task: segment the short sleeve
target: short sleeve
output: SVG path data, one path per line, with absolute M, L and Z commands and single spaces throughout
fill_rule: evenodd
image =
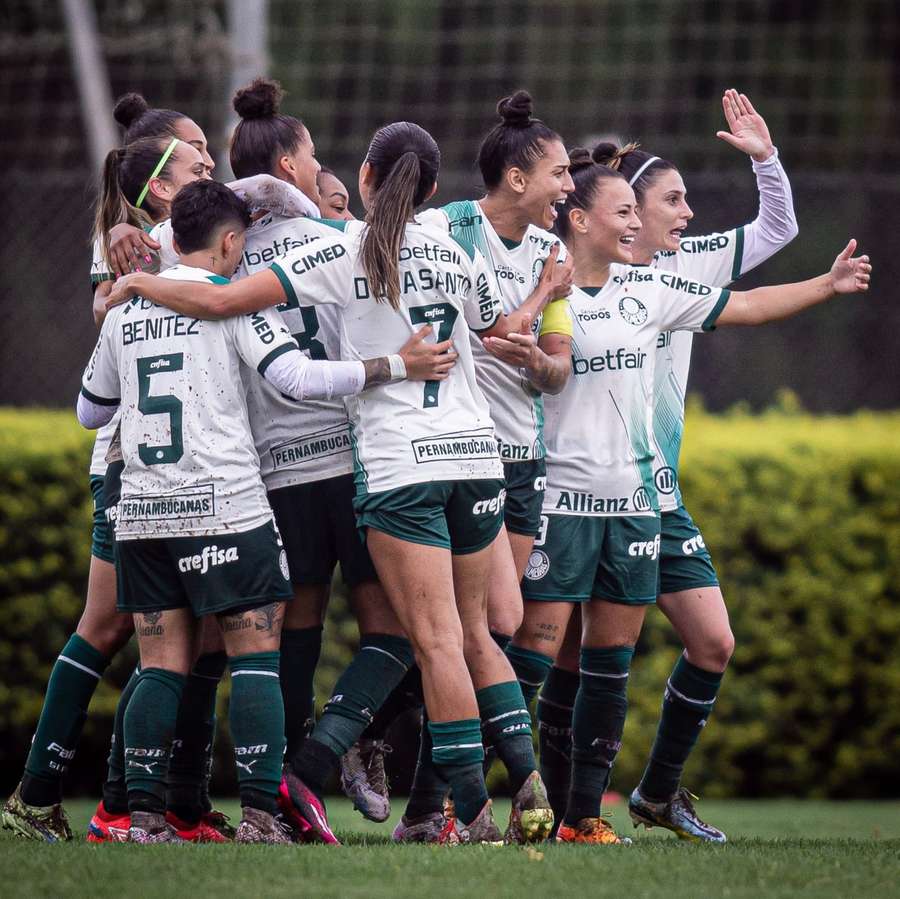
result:
M 675 269 L 679 274 L 710 285 L 725 286 L 740 277 L 743 260 L 744 226 L 725 232 L 681 239 L 679 251 L 675 255 Z
M 231 321 L 235 346 L 241 358 L 247 366 L 257 370 L 262 376 L 272 361 L 284 354 L 293 351 L 300 352 L 297 343 L 290 334 L 280 314 L 274 308 L 268 308 L 261 311 L 237 317 Z
M 96 238 L 93 243 L 92 261 L 90 274 L 91 284 L 95 286 L 103 281 L 114 280 L 114 276 L 109 267 L 103 253 L 102 243 L 100 239 Z
M 471 264 L 473 273 L 472 286 L 464 304 L 464 315 L 469 328 L 473 331 L 478 332 L 487 330 L 494 326 L 502 314 L 502 308 L 499 296 L 493 290 L 486 263 L 480 252 L 474 249 Z
M 559 334 L 571 337 L 573 333 L 572 319 L 568 299 L 564 298 L 550 302 L 543 311 L 539 336 L 547 334 Z
M 352 300 L 354 259 L 353 243 L 337 232 L 333 237 L 320 237 L 289 252 L 281 261 L 272 264 L 271 269 L 279 279 L 284 290 L 287 302 L 282 308 L 296 308 L 300 306 L 333 305 L 345 306 Z
M 677 273 L 655 272 L 653 282 L 657 290 L 658 307 L 661 318 L 658 328 L 663 331 L 668 330 L 710 331 L 714 329 L 719 316 L 730 298 L 730 290 L 712 286 L 685 277 Z M 625 297 L 621 302 L 626 303 L 629 298 Z
M 112 336 L 121 316 L 120 310 L 115 310 L 116 314 L 110 313 L 105 319 L 93 353 L 83 373 L 81 391 L 85 398 L 98 405 L 109 406 L 119 405 L 121 390 L 117 359 L 112 343 Z

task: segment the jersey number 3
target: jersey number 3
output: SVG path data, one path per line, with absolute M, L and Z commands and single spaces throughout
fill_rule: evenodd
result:
M 436 342 L 443 342 L 450 338 L 459 312 L 451 303 L 436 303 L 409 308 L 410 320 L 413 325 L 431 325 L 437 332 Z M 438 407 L 438 393 L 440 385 L 440 381 L 433 380 L 424 382 L 424 391 L 423 408 Z
M 182 421 L 182 402 L 173 395 L 153 396 L 150 393 L 152 375 L 170 373 L 183 370 L 183 353 L 174 353 L 138 358 L 137 363 L 139 393 L 138 410 L 145 415 L 168 414 L 170 422 L 171 443 L 167 445 L 153 446 L 143 443 L 138 446 L 140 460 L 147 465 L 151 465 L 177 462 L 183 456 Z

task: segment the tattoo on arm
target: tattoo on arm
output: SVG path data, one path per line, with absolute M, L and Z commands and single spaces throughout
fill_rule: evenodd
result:
M 367 388 L 389 382 L 391 378 L 391 374 L 389 361 L 387 357 L 377 357 L 379 358 L 364 360 L 364 366 L 366 375 L 364 388 Z

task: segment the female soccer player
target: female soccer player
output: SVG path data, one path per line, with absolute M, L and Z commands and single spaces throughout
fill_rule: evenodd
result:
M 269 500 L 287 553 L 294 598 L 287 608 L 282 634 L 281 666 L 287 740 L 286 757 L 303 781 L 321 786 L 412 663 L 412 649 L 381 587 L 364 542 L 358 538 L 353 507 L 354 488 L 349 417 L 342 399 L 294 402 L 252 371 L 245 380 L 249 419 Z M 320 174 L 311 134 L 299 119 L 278 112 L 283 93 L 276 81 L 259 78 L 236 93 L 233 104 L 241 119 L 231 139 L 230 160 L 233 172 L 242 179 L 266 172 L 291 183 L 301 190 L 318 190 L 315 178 Z M 335 567 L 339 563 L 360 629 L 361 647 L 334 687 L 334 695 L 307 742 L 315 720 L 313 679 L 322 644 L 322 627 Z M 270 213 L 253 223 L 246 233 L 246 244 L 236 279 L 267 268 L 269 264 L 317 237 L 334 235 L 332 227 L 310 218 L 286 217 Z M 342 769 L 342 785 L 364 816 L 381 822 L 391 814 L 384 777 L 358 775 L 383 766 L 378 743 L 367 742 L 352 750 Z M 311 359 L 340 359 L 339 313 L 336 307 L 302 307 L 288 303 L 278 307 L 296 342 Z
M 719 324 L 749 325 L 786 317 L 839 294 L 867 290 L 871 268 L 867 257 L 851 258 L 856 242 L 851 240 L 828 274 L 805 282 L 736 293 L 653 268 L 629 266 L 641 227 L 634 192 L 623 175 L 593 161 L 586 150 L 572 150 L 575 190 L 567 199 L 558 227 L 574 258 L 576 287 L 570 298 L 573 321 L 573 380 L 563 393 L 547 400 L 548 481 L 544 504 L 545 527 L 531 555 L 524 582 L 527 621 L 532 627 L 564 632 L 575 602 L 582 611 L 580 684 L 574 704 L 572 774 L 568 805 L 557 836 L 561 842 L 612 843 L 621 841 L 600 815 L 600 802 L 620 743 L 626 708 L 626 687 L 631 659 L 647 606 L 656 600 L 660 548 L 659 493 L 654 477 L 653 386 L 658 333 L 673 330 L 711 330 Z
M 326 166 L 322 166 L 317 177 L 317 181 L 319 192 L 319 207 L 321 216 L 326 219 L 348 221 L 355 219 L 349 207 L 349 193 L 346 187 L 334 171 Z
M 113 304 L 136 292 L 186 314 L 231 314 L 286 301 L 308 304 L 333 303 L 341 307 L 342 356 L 354 358 L 427 322 L 438 329 L 438 338 L 453 339 L 460 361 L 444 380 L 405 390 L 389 386 L 380 394 L 355 398 L 347 404 L 352 426 L 358 524 L 364 530 L 379 577 L 413 646 L 422 675 L 435 763 L 453 789 L 457 816 L 444 827 L 442 842 L 499 840 L 484 785 L 480 710 L 500 758 L 515 778 L 527 767 L 506 834 L 508 839 L 543 839 L 552 823 L 534 763 L 528 715 L 508 663 L 490 635 L 486 613 L 487 576 L 492 563 L 491 546 L 500 527 L 504 498 L 501 467 L 489 411 L 475 380 L 474 365 L 463 322 L 486 338 L 505 337 L 514 329 L 528 336 L 531 315 L 502 315 L 474 246 L 414 221 L 414 212 L 435 190 L 440 154 L 432 138 L 415 124 L 399 122 L 377 131 L 360 172 L 360 193 L 367 210 L 367 227 L 351 239 L 321 240 L 294 251 L 270 269 L 216 291 L 189 292 L 144 274 L 129 275 L 111 294 Z M 332 842 L 320 798 L 288 768 L 282 790 L 287 810 L 298 823 Z
M 660 608 L 671 621 L 686 649 L 670 676 L 656 739 L 643 780 L 631 796 L 630 810 L 635 823 L 667 827 L 685 839 L 723 841 L 723 832 L 704 823 L 695 813 L 689 792 L 678 787 L 682 769 L 712 709 L 734 642 L 716 573 L 702 535 L 682 503 L 677 474 L 684 419 L 684 407 L 693 336 L 690 332 L 666 332 L 660 335 L 654 386 L 654 438 L 657 449 L 657 466 L 654 476 L 661 504 Z M 684 239 L 683 232 L 693 214 L 687 203 L 684 182 L 673 164 L 631 145 L 621 149 L 608 144 L 597 158 L 619 171 L 633 184 L 643 225 L 633 247 L 635 262 L 675 272 L 717 287 L 726 286 L 783 248 L 797 233 L 790 186 L 765 122 L 745 96 L 729 89 L 722 99 L 728 129 L 717 136 L 751 156 L 760 196 L 759 214 L 750 224 L 722 233 Z M 578 679 L 574 674 L 554 667 L 545 686 L 546 701 L 538 704 L 547 753 L 542 769 L 553 799 L 557 781 L 568 781 L 564 749 L 557 738 L 567 730 L 566 707 L 571 707 Z

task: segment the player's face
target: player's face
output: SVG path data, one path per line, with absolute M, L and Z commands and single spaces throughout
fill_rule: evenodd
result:
M 192 145 L 180 141 L 177 145 L 170 158 L 165 176 L 154 179 L 151 183 L 150 189 L 157 201 L 156 208 L 160 205 L 164 206 L 163 212 L 167 215 L 169 206 L 180 189 L 186 185 L 198 180 L 211 178 L 208 167 L 204 162 L 200 152 Z
M 289 157 L 293 165 L 293 179 L 295 186 L 299 189 L 313 202 L 318 204 L 320 198 L 317 178 L 321 167 L 315 156 L 315 146 L 307 129 L 302 127 L 300 143 L 295 150 Z
M 206 137 L 203 131 L 192 119 L 186 117 L 177 121 L 174 128 L 174 135 L 180 140 L 193 146 L 199 152 L 210 176 L 215 167 L 215 162 L 209 153 Z
M 623 178 L 605 178 L 600 180 L 598 194 L 590 209 L 586 210 L 582 224 L 584 238 L 591 254 L 604 262 L 629 263 L 634 262 L 633 247 L 636 237 L 641 230 L 642 224 L 636 212 L 636 202 L 633 190 Z
M 555 140 L 550 142 L 544 142 L 544 154 L 527 173 L 523 173 L 524 187 L 520 202 L 531 223 L 546 230 L 551 229 L 558 215 L 557 204 L 565 201 L 566 196 L 575 189 L 569 170 L 569 157 L 562 142 Z
M 656 177 L 645 192 L 638 211 L 644 227 L 640 240 L 641 246 L 652 252 L 663 250 L 677 251 L 680 246 L 680 240 L 693 214 L 686 201 L 686 189 L 681 176 L 676 170 L 666 170 Z
M 353 217 L 349 209 L 349 194 L 347 189 L 341 181 L 334 175 L 320 171 L 317 179 L 319 192 L 319 209 L 323 218 L 338 220 L 351 220 Z

